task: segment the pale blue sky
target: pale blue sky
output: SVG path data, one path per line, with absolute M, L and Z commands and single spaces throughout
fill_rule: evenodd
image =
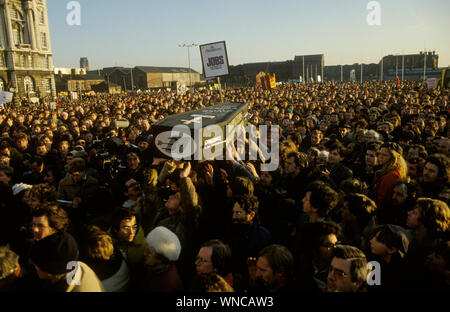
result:
M 66 22 L 68 0 L 47 0 L 54 63 L 56 67 L 79 67 L 79 57 L 88 56 L 91 69 L 113 66 L 188 66 L 187 48 L 178 48 L 179 43 L 202 44 L 225 40 L 230 64 L 235 65 L 250 62 L 281 61 L 292 60 L 296 55 L 325 53 L 325 65 L 378 62 L 382 55 L 401 53 L 410 54 L 426 49 L 439 53 L 439 67 L 450 65 L 450 0 L 379 0 L 381 7 L 381 26 L 369 26 L 366 21 L 368 0 L 317 0 L 313 1 L 293 0 L 170 0 L 79 0 L 81 7 L 81 26 L 69 26 Z M 191 67 L 201 73 L 201 60 L 198 46 L 191 49 Z

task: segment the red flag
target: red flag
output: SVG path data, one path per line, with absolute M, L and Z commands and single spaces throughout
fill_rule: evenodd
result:
M 399 79 L 397 76 L 396 81 L 396 85 L 398 89 L 399 87 Z

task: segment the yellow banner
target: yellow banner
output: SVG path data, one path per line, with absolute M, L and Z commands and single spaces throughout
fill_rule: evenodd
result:
M 276 78 L 274 73 L 272 77 L 270 74 L 268 74 L 270 83 L 270 88 L 276 88 Z

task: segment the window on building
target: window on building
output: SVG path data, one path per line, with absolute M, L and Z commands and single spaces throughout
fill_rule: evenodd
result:
M 45 24 L 45 12 L 43 11 L 39 11 L 39 18 L 40 24 Z
M 26 68 L 26 59 L 24 55 L 20 55 L 20 67 L 25 68 Z
M 34 62 L 33 57 L 34 56 L 30 55 L 28 57 L 28 64 L 30 68 L 34 68 Z
M 19 45 L 20 43 L 20 31 L 16 28 L 14 28 L 13 31 L 14 43 L 15 45 Z
M 45 48 L 46 50 L 47 46 L 47 34 L 45 33 L 41 33 L 41 38 L 42 48 Z
M 44 92 L 51 93 L 51 79 L 42 79 L 42 87 Z
M 34 92 L 34 82 L 32 77 L 28 76 L 27 76 L 25 77 L 24 78 L 24 82 L 25 92 L 27 93 Z
M 5 59 L 4 54 L 1 54 L 0 57 L 0 67 L 6 67 Z
M 2 78 L 0 78 L 0 91 L 5 91 L 5 84 Z
M 48 69 L 50 68 L 50 64 L 49 59 L 48 57 L 44 57 L 44 68 Z

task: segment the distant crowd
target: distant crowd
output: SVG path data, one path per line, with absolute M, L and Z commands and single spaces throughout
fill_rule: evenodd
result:
M 448 291 L 450 287 L 450 211 L 448 206 L 450 194 L 449 90 L 429 89 L 422 82 L 388 82 L 283 84 L 271 90 L 252 88 L 229 88 L 223 91 L 195 90 L 180 95 L 175 91 L 153 91 L 146 94 L 85 96 L 75 100 L 58 97 L 56 109 L 47 103 L 12 105 L 0 110 L 0 291 L 73 292 L 287 292 L 374 292 L 427 290 Z M 224 103 L 248 103 L 249 123 L 256 125 L 279 125 L 280 141 L 266 145 L 279 144 L 280 164 L 275 171 L 261 171 L 262 160 L 237 160 L 181 161 L 159 157 L 155 150 L 153 127 L 156 122 L 170 116 Z

